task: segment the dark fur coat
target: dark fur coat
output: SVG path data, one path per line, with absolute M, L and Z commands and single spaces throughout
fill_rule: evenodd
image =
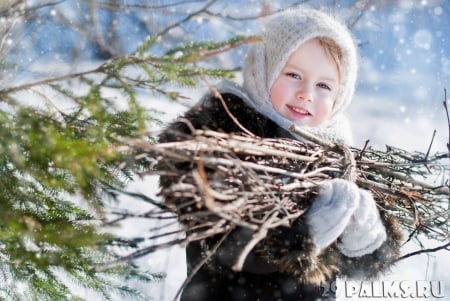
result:
M 289 228 L 280 227 L 269 233 L 268 238 L 259 243 L 255 249 L 247 258 L 242 272 L 233 272 L 231 268 L 243 247 L 249 241 L 252 234 L 249 230 L 239 228 L 233 231 L 210 259 L 195 274 L 184 290 L 181 299 L 183 301 L 193 301 L 246 300 L 250 301 L 263 300 L 325 300 L 323 288 L 330 284 L 338 275 L 354 277 L 374 277 L 387 270 L 399 253 L 400 234 L 393 219 L 381 214 L 388 236 L 387 240 L 376 252 L 357 258 L 349 258 L 342 255 L 333 244 L 316 257 L 307 227 L 301 217 Z M 227 133 L 242 132 L 240 128 L 227 114 L 220 100 L 210 97 L 184 114 L 181 119 L 170 124 L 159 136 L 159 142 L 183 140 L 190 131 L 187 121 L 196 129 L 206 128 Z M 290 133 L 245 104 L 238 96 L 231 94 L 223 94 L 227 107 L 241 125 L 256 135 L 265 138 L 285 137 L 293 138 Z M 186 250 L 188 269 L 189 276 L 206 255 L 220 239 L 214 237 L 202 241 L 189 243 Z M 169 187 L 176 179 L 162 175 L 160 182 L 162 188 Z M 169 203 L 177 205 L 177 200 L 165 200 Z

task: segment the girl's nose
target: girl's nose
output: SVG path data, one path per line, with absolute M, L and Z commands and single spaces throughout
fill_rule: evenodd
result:
M 299 87 L 296 92 L 296 98 L 297 100 L 311 102 L 313 99 L 309 88 L 304 86 L 300 87 Z

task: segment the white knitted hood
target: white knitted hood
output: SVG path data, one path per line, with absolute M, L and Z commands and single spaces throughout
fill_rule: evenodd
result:
M 282 128 L 289 130 L 289 128 L 293 122 L 285 118 L 273 109 L 271 104 L 268 106 L 261 106 L 259 102 L 249 96 L 243 88 L 234 82 L 224 81 L 216 85 L 216 89 L 222 94 L 227 93 L 233 94 L 239 97 L 248 105 L 258 112 L 272 120 Z M 344 143 L 351 146 L 352 140 L 350 126 L 347 120 L 343 115 L 339 114 L 334 117 L 332 123 L 328 123 L 327 127 L 315 127 L 301 126 L 303 130 L 305 130 L 314 135 L 327 141 L 333 142 Z M 293 137 L 299 140 L 304 140 L 303 138 L 292 132 Z M 200 102 L 201 103 L 210 97 L 208 93 Z
M 348 121 L 342 114 L 343 110 L 347 107 L 353 98 L 358 68 L 357 49 L 351 34 L 346 26 L 331 16 L 317 10 L 305 8 L 284 11 L 270 18 L 261 34 L 264 42 L 252 45 L 248 51 L 243 70 L 244 89 L 248 97 L 244 98 L 249 105 L 281 126 L 286 129 L 293 123 L 274 110 L 270 98 L 270 89 L 289 58 L 304 42 L 317 37 L 324 37 L 334 40 L 342 51 L 342 69 L 340 89 L 330 119 L 319 127 L 308 127 L 300 124 L 296 124 L 316 135 L 332 142 L 338 142 L 352 144 L 351 131 Z

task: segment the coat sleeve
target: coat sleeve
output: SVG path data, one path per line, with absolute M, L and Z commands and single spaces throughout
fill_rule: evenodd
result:
M 400 255 L 400 250 L 402 238 L 402 235 L 396 218 L 386 213 L 381 212 L 380 215 L 386 230 L 387 236 L 386 240 L 378 249 L 371 253 L 360 257 L 355 257 L 351 258 L 339 253 L 339 269 L 341 275 L 357 279 L 374 279 L 387 272 L 389 272 Z
M 389 271 L 393 266 L 400 253 L 400 244 L 402 236 L 398 226 L 398 222 L 396 218 L 386 213 L 381 212 L 380 215 L 387 233 L 387 239 L 380 247 L 373 252 L 359 257 L 348 257 L 341 253 L 337 247 L 337 242 L 333 243 L 319 254 L 315 253 L 315 247 L 310 238 L 309 230 L 302 216 L 288 229 L 277 229 L 286 233 L 276 235 L 276 239 L 271 239 L 271 243 L 276 244 L 269 248 L 272 253 L 264 253 L 265 256 L 269 255 L 268 261 L 274 263 L 284 273 L 295 275 L 307 283 L 312 283 L 319 284 L 338 275 L 356 279 L 374 279 Z M 285 237 L 284 244 L 286 248 L 280 248 L 284 241 L 274 242 L 281 237 Z

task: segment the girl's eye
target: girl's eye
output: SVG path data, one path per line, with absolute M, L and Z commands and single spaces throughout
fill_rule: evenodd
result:
M 331 89 L 328 85 L 323 83 L 319 83 L 318 86 L 321 88 L 331 91 Z
M 287 76 L 295 79 L 299 79 L 300 81 L 301 77 L 299 74 L 298 74 L 291 72 L 286 73 Z

